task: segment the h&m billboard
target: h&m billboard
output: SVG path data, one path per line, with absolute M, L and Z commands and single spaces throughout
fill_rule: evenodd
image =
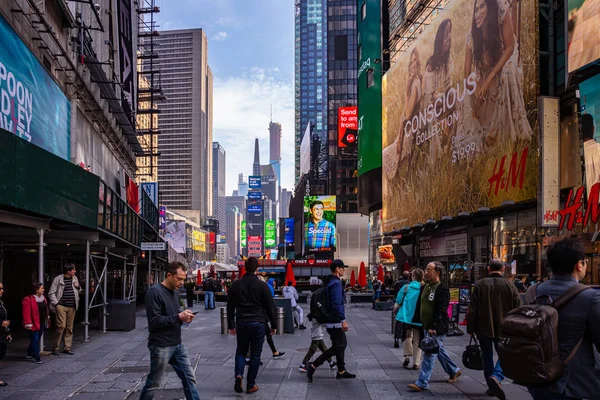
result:
M 0 15 L 0 127 L 66 160 L 70 160 L 70 101 L 64 94 L 57 84 L 8 24 L 4 18 Z
M 518 202 L 535 198 L 537 193 L 537 178 L 538 18 L 538 3 L 532 0 L 510 2 L 506 0 L 455 0 L 449 4 L 420 35 L 384 77 L 383 84 L 382 142 L 383 148 L 383 222 L 387 231 L 448 215 L 453 216 L 462 211 L 473 212 L 481 206 L 496 207 L 506 200 Z

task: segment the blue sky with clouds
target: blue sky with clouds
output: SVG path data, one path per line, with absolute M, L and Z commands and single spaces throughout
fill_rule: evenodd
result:
M 237 188 L 237 176 L 241 171 L 246 175 L 251 174 L 255 136 L 261 141 L 261 160 L 263 164 L 267 163 L 269 155 L 268 146 L 268 126 L 270 119 L 270 105 L 273 105 L 273 120 L 282 124 L 283 131 L 282 146 L 282 187 L 292 188 L 293 184 L 294 166 L 294 4 L 294 0 L 156 0 L 161 11 L 158 15 L 160 30 L 204 28 L 209 41 L 209 64 L 214 74 L 214 115 L 213 140 L 220 142 L 227 152 L 227 195 Z

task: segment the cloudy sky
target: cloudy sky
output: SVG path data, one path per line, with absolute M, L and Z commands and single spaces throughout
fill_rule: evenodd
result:
M 237 187 L 237 176 L 241 171 L 247 176 L 252 170 L 254 140 L 257 136 L 260 140 L 261 162 L 266 165 L 269 157 L 268 128 L 270 117 L 270 104 L 273 108 L 273 120 L 282 124 L 283 133 L 282 144 L 282 187 L 292 188 L 294 177 L 294 25 L 294 2 L 290 0 L 156 0 L 161 12 L 157 15 L 161 30 L 203 28 L 209 40 L 209 61 L 214 77 L 214 117 L 213 140 L 218 142 L 225 148 L 227 155 L 227 196 Z

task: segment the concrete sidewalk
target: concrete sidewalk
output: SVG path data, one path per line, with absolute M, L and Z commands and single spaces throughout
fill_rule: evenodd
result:
M 310 343 L 310 329 L 298 331 L 293 335 L 275 336 L 275 343 L 278 349 L 287 353 L 283 359 L 273 360 L 266 344 L 262 357 L 264 365 L 260 370 L 258 379 L 259 391 L 251 395 L 238 395 L 233 390 L 233 374 L 235 343 L 235 337 L 220 334 L 219 308 L 207 312 L 198 302 L 194 309 L 200 311 L 192 325 L 183 329 L 183 341 L 188 349 L 195 370 L 202 399 L 236 399 L 242 397 L 253 399 L 437 399 L 488 399 L 482 372 L 462 368 L 461 355 L 468 341 L 467 335 L 447 338 L 446 347 L 463 371 L 463 375 L 455 385 L 448 384 L 443 370 L 436 364 L 429 392 L 410 393 L 406 386 L 416 380 L 418 372 L 402 368 L 402 349 L 394 349 L 390 328 L 390 312 L 370 310 L 370 305 L 347 307 L 347 315 L 350 326 L 346 356 L 347 370 L 358 375 L 356 380 L 337 381 L 333 371 L 323 367 L 318 370 L 312 384 L 307 383 L 305 374 L 298 371 L 298 367 Z M 8 382 L 9 386 L 0 388 L 0 399 L 33 400 L 37 399 L 112 400 L 137 399 L 149 368 L 150 361 L 147 345 L 147 324 L 144 311 L 137 314 L 136 329 L 130 332 L 91 333 L 91 343 L 83 343 L 80 334 L 72 344 L 76 355 L 44 356 L 42 366 L 25 360 L 25 341 L 9 345 L 7 356 L 0 363 L 0 379 Z M 155 399 L 184 399 L 181 382 L 169 366 L 168 378 Z M 504 386 L 508 400 L 531 399 L 524 388 L 506 382 Z

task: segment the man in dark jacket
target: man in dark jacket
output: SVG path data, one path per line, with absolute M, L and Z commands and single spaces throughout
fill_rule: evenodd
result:
M 418 380 L 413 384 L 407 385 L 412 391 L 419 392 L 428 389 L 428 384 L 431 377 L 436 357 L 440 362 L 444 370 L 449 376 L 448 383 L 455 383 L 462 373 L 455 363 L 453 362 L 443 346 L 443 342 L 448 331 L 449 320 L 447 312 L 449 304 L 450 296 L 449 290 L 441 281 L 445 270 L 443 266 L 440 262 L 435 261 L 428 264 L 425 270 L 425 278 L 427 282 L 422 292 L 421 299 L 421 320 L 426 337 L 432 336 L 437 340 L 439 347 L 439 354 L 428 354 L 424 352 L 421 364 L 421 371 Z
M 401 276 L 397 281 L 394 286 L 394 292 L 393 294 L 396 298 L 401 288 L 411 283 L 411 273 L 408 271 L 404 271 Z
M 243 392 L 242 383 L 244 370 L 246 362 L 245 358 L 249 348 L 251 353 L 247 377 L 247 388 L 246 393 L 250 394 L 258 391 L 256 380 L 260 363 L 260 359 L 266 332 L 266 315 L 272 327 L 276 327 L 275 305 L 269 289 L 255 274 L 258 267 L 258 259 L 251 257 L 245 261 L 246 274 L 240 279 L 235 281 L 228 292 L 227 313 L 230 334 L 237 335 L 237 346 L 235 358 L 235 382 L 234 389 L 238 394 Z M 270 334 L 275 334 L 275 329 L 271 329 Z
M 600 290 L 592 288 L 581 292 L 559 309 L 558 340 L 560 354 L 562 359 L 566 359 L 575 347 L 580 343 L 579 347 L 573 358 L 566 366 L 560 379 L 542 387 L 528 388 L 534 400 L 547 399 L 551 400 L 564 399 L 600 399 L 600 370 L 596 367 L 598 360 L 594 353 L 594 346 L 596 351 L 600 351 Z M 541 301 L 548 299 L 555 301 L 559 298 L 571 287 L 575 285 L 586 276 L 587 265 L 584 248 L 580 241 L 568 238 L 560 241 L 548 247 L 547 252 L 548 262 L 552 271 L 552 278 L 529 289 L 524 300 L 529 303 L 537 299 Z
M 335 355 L 337 363 L 338 371 L 336 375 L 336 379 L 352 379 L 357 377 L 345 370 L 345 365 L 344 358 L 347 341 L 345 332 L 349 330 L 345 315 L 344 300 L 345 296 L 340 277 L 344 276 L 346 266 L 344 264 L 342 260 L 334 260 L 330 265 L 331 275 L 325 280 L 324 284 L 326 288 L 328 303 L 328 315 L 331 321 L 323 324 L 331 338 L 332 345 L 328 350 L 324 352 L 312 363 L 307 366 L 307 378 L 309 382 L 313 382 L 313 376 L 317 368 L 330 358 Z
M 500 326 L 508 312 L 520 305 L 520 299 L 516 286 L 503 277 L 504 265 L 500 259 L 494 259 L 489 263 L 488 270 L 489 276 L 476 282 L 471 298 L 467 320 L 467 332 L 472 335 L 476 335 L 480 344 L 483 356 L 484 374 L 488 387 L 487 396 L 495 396 L 504 400 L 506 396 L 501 387 L 504 376 L 498 360 L 494 366 L 493 351 L 498 348 Z

